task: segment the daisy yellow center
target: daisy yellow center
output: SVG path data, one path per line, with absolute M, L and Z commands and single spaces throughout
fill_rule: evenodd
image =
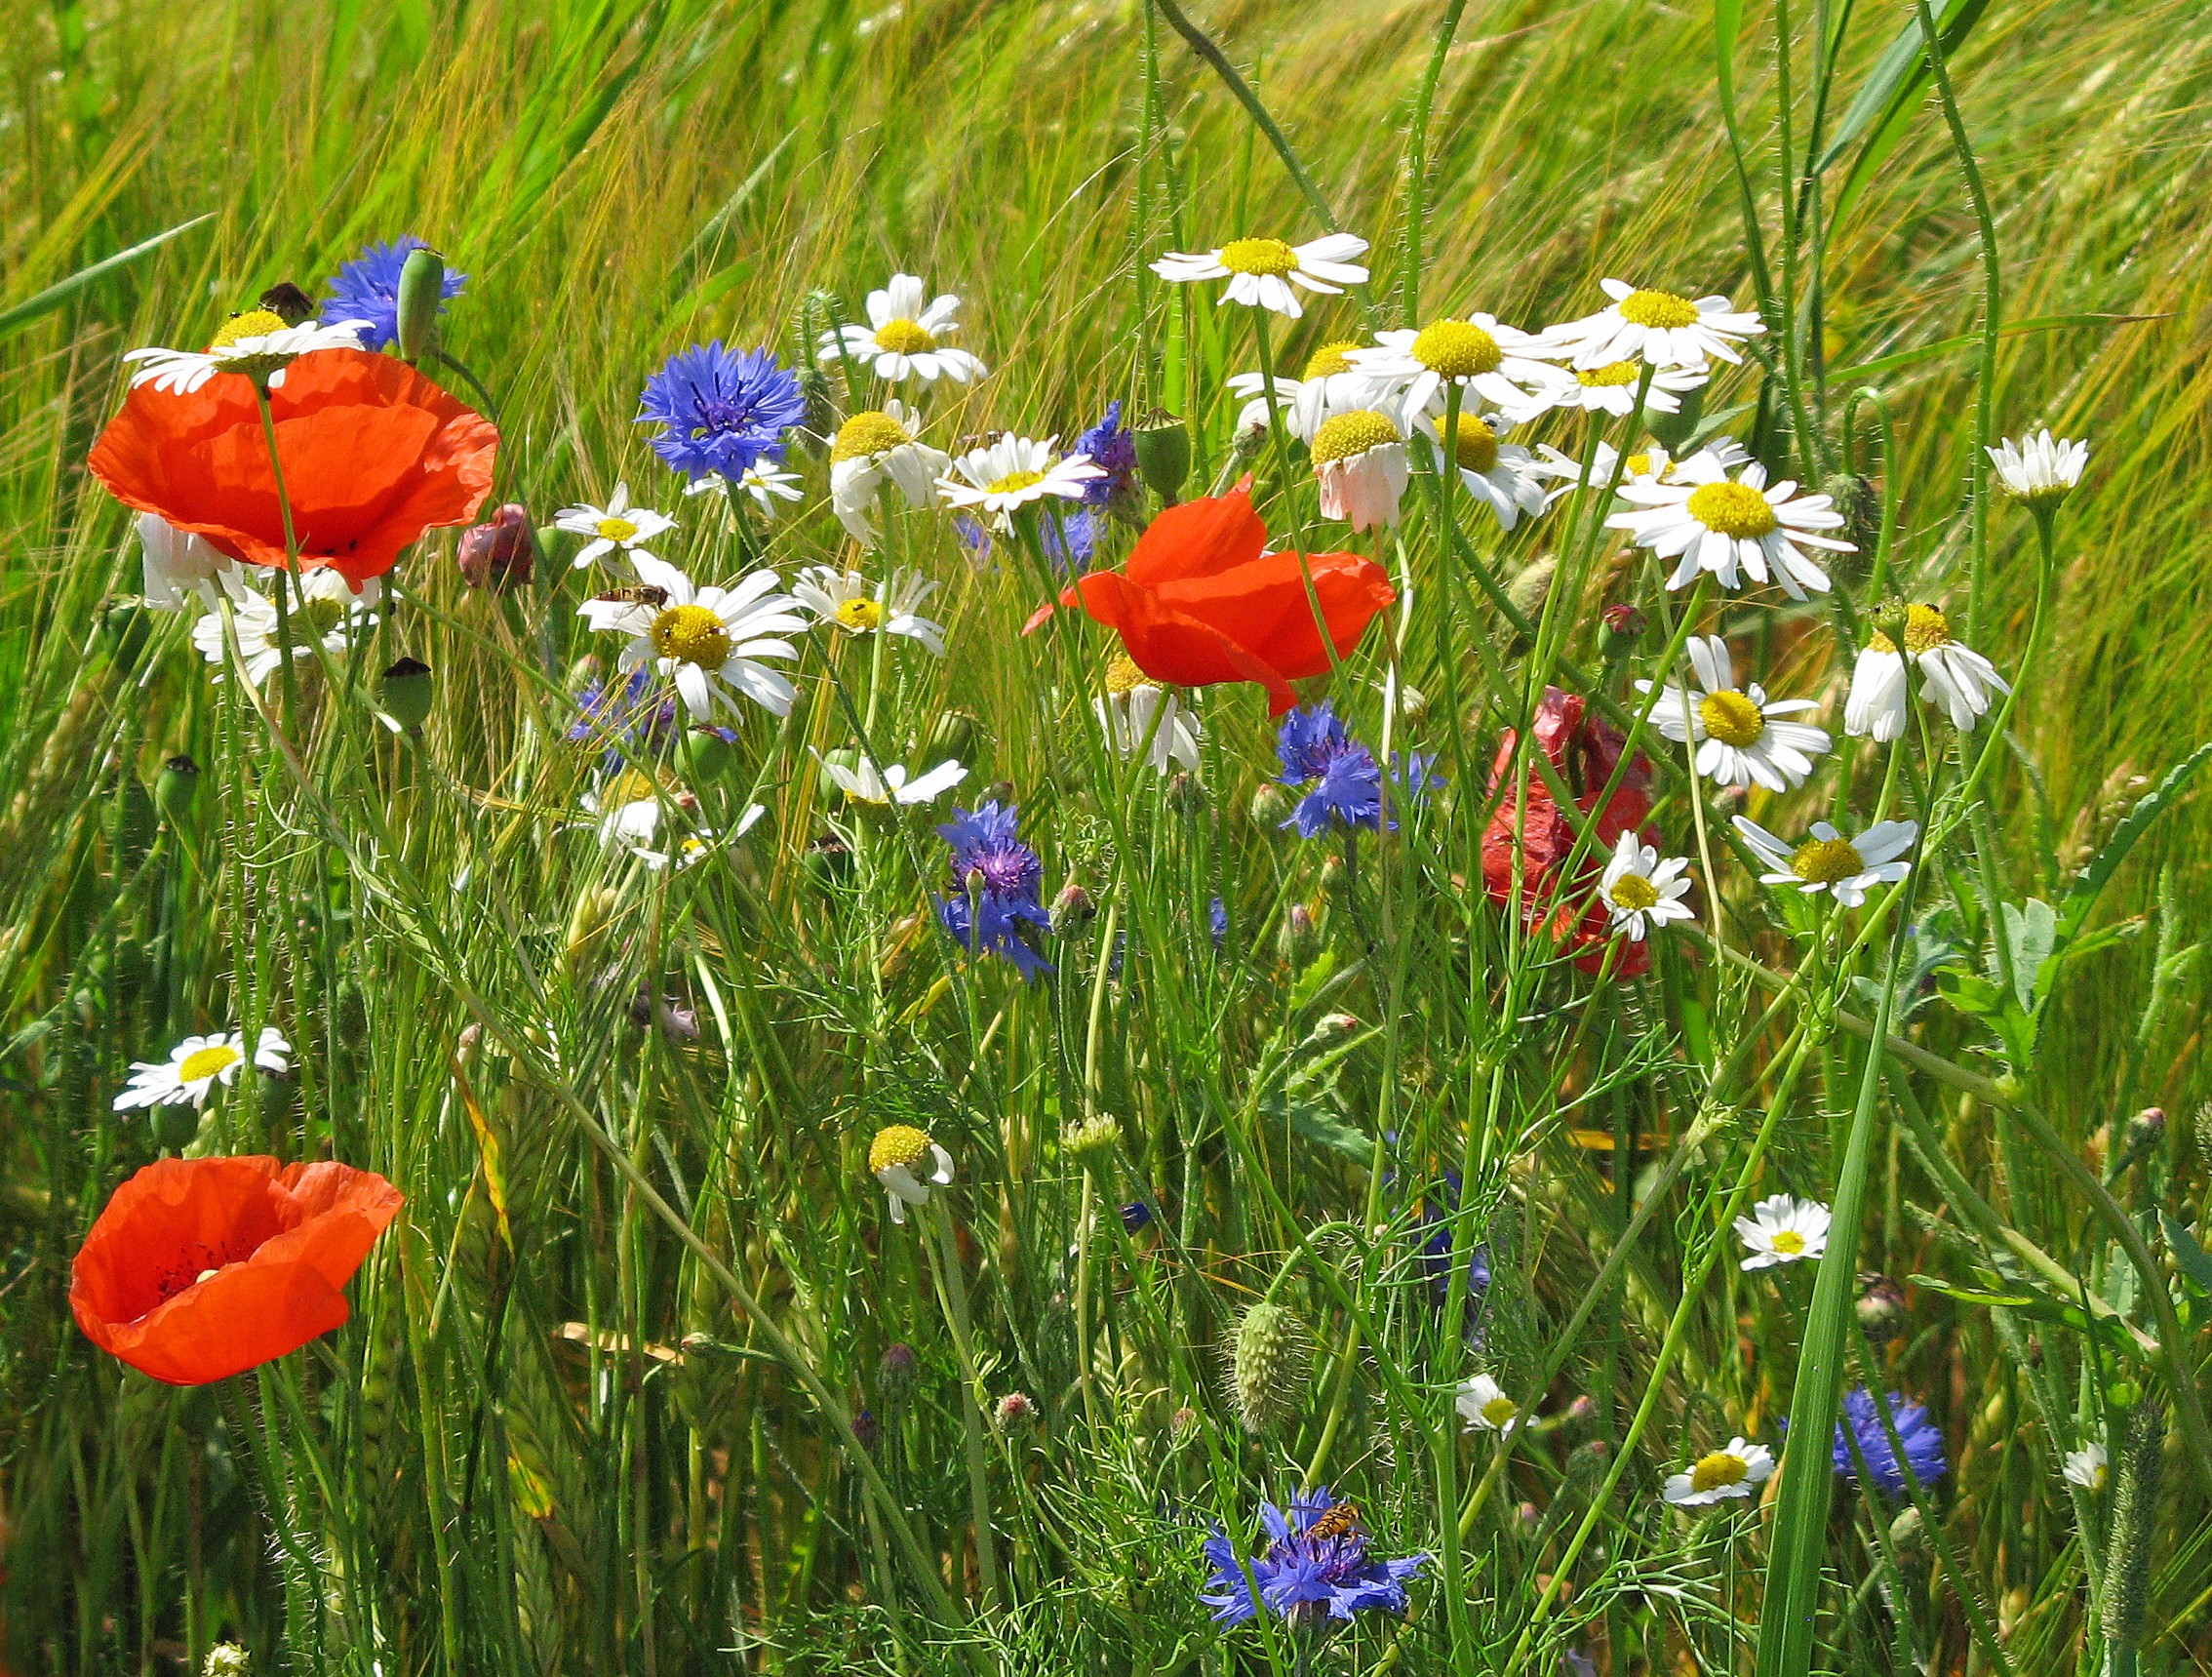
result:
M 1464 414 L 1458 417 L 1456 436 L 1453 441 L 1453 453 L 1456 462 L 1462 469 L 1484 475 L 1495 469 L 1499 456 L 1498 438 L 1494 428 L 1483 419 Z
M 1694 325 L 1700 317 L 1695 302 L 1677 295 L 1655 290 L 1638 290 L 1618 304 L 1621 317 L 1633 324 L 1652 329 L 1675 330 Z
M 936 339 L 930 332 L 912 319 L 897 318 L 875 331 L 874 341 L 878 348 L 889 353 L 914 355 L 932 350 L 936 347 Z
M 1783 1229 L 1774 1233 L 1769 1240 L 1773 1251 L 1792 1257 L 1800 1256 L 1805 1250 L 1806 1244 L 1803 1236 L 1795 1229 Z
M 857 633 L 871 631 L 881 626 L 885 617 L 883 605 L 874 599 L 856 597 L 844 600 L 836 609 L 833 619 L 844 628 Z
M 1629 455 L 1624 462 L 1624 468 L 1628 476 L 1633 478 L 1648 475 L 1652 468 L 1652 456 L 1646 452 Z
M 1579 384 L 1589 388 L 1607 388 L 1634 384 L 1639 377 L 1639 370 L 1636 362 L 1623 359 L 1595 369 L 1577 370 L 1574 375 Z
M 1930 606 L 1916 604 L 1909 607 L 1904 632 L 1906 651 L 1916 656 L 1950 642 L 1952 638 L 1947 619 L 1941 612 Z
M 1518 1407 L 1513 1400 L 1501 1394 L 1481 1405 L 1480 1413 L 1484 1420 L 1493 1427 L 1501 1429 L 1518 1416 Z
M 1772 509 L 1759 491 L 1740 482 L 1723 482 L 1702 485 L 1689 496 L 1686 508 L 1690 516 L 1711 530 L 1734 539 L 1758 539 L 1774 531 L 1778 522 Z
M 1354 458 L 1375 448 L 1400 442 L 1402 438 L 1395 424 L 1381 413 L 1363 410 L 1332 417 L 1320 426 L 1310 447 L 1311 458 L 1317 467 Z
M 881 454 L 908 443 L 912 439 L 905 427 L 888 414 L 880 411 L 869 411 L 853 415 L 840 428 L 833 443 L 830 459 L 834 462 Z
M 1728 1451 L 1712 1453 L 1700 1458 L 1694 1466 L 1690 1475 L 1692 1492 L 1703 1493 L 1742 1484 L 1748 1476 L 1748 1464 L 1742 1457 Z
M 1624 874 L 1611 888 L 1612 902 L 1616 907 L 1633 912 L 1647 910 L 1656 905 L 1660 896 L 1649 879 L 1639 874 Z
M 1706 695 L 1699 703 L 1699 717 L 1708 735 L 1726 745 L 1742 748 L 1755 744 L 1765 732 L 1765 720 L 1760 708 L 1742 693 L 1731 690 L 1720 690 Z
M 604 801 L 608 803 L 627 804 L 655 799 L 658 789 L 654 780 L 647 775 L 634 769 L 625 771 L 608 785 Z
M 894 1124 L 880 1131 L 871 1144 L 868 1159 L 869 1170 L 876 1174 L 897 1166 L 912 1166 L 929 1153 L 931 1146 L 930 1138 L 919 1128 Z
M 1352 364 L 1348 358 L 1348 352 L 1360 346 L 1355 340 L 1337 340 L 1323 345 L 1310 356 L 1303 371 L 1303 378 L 1307 380 L 1342 375 L 1352 371 Z
M 986 487 L 988 493 L 996 495 L 1018 494 L 1046 481 L 1047 475 L 1045 471 L 1026 470 L 1011 473 L 995 480 Z
M 2106 1487 L 2109 1477 L 2109 1468 L 2105 1462 L 2097 1462 L 2089 1471 L 2095 1489 L 2101 1490 Z
M 1118 650 L 1108 661 L 1105 678 L 1106 691 L 1111 695 L 1125 694 L 1138 687 L 1154 685 L 1126 650 Z
M 1848 840 L 1838 839 L 1809 840 L 1796 851 L 1790 863 L 1792 874 L 1808 884 L 1831 885 L 1865 871 L 1865 865 L 1859 852 Z
M 690 604 L 665 609 L 655 618 L 649 634 L 655 651 L 660 657 L 719 670 L 730 659 L 731 644 L 729 629 L 718 615 L 705 607 Z
M 609 516 L 599 520 L 594 529 L 600 539 L 621 543 L 629 541 L 639 534 L 639 526 L 631 520 L 617 516 Z
M 179 1080 L 188 1083 L 214 1077 L 242 1058 L 241 1051 L 227 1044 L 216 1044 L 201 1048 L 185 1058 L 178 1067 Z
M 1447 379 L 1466 379 L 1493 372 L 1500 366 L 1505 355 L 1494 335 L 1473 322 L 1444 319 L 1421 329 L 1413 340 L 1410 353 L 1424 367 Z
M 209 346 L 210 353 L 224 350 L 244 339 L 260 337 L 285 330 L 285 321 L 271 310 L 256 309 L 234 315 L 218 329 Z
M 1295 271 L 1299 265 L 1298 254 L 1287 242 L 1272 238 L 1243 238 L 1229 242 L 1221 251 L 1218 259 L 1222 266 L 1234 273 L 1281 276 Z

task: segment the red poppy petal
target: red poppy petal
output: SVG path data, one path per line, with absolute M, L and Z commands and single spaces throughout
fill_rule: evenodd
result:
M 1265 524 L 1252 506 L 1248 496 L 1241 487 L 1224 497 L 1196 499 L 1164 510 L 1144 530 L 1125 569 L 1130 579 L 1146 587 L 1156 587 L 1172 580 L 1215 575 L 1257 558 L 1266 543 Z
M 1317 599 L 1339 659 L 1355 649 L 1374 617 L 1396 601 L 1396 592 L 1382 569 L 1357 554 L 1329 553 L 1311 556 L 1312 597 L 1294 553 L 1267 554 L 1214 577 L 1174 581 L 1160 588 L 1163 599 L 1180 613 L 1207 622 L 1293 680 L 1328 672 L 1333 662 L 1315 622 L 1314 606 Z
M 1177 611 L 1158 595 L 1116 573 L 1093 573 L 1079 581 L 1083 602 L 1090 616 L 1118 631 L 1132 661 L 1150 678 L 1169 685 L 1199 687 L 1238 681 L 1254 681 L 1268 688 L 1272 714 L 1282 714 L 1296 702 L 1284 673 L 1211 625 Z
M 90 1317 L 73 1296 L 72 1306 L 81 1327 L 95 1343 L 154 1378 L 175 1385 L 194 1385 L 224 1378 L 290 1352 L 345 1322 L 350 1313 L 346 1298 L 309 1263 L 245 1262 L 230 1267 L 181 1293 L 138 1320 L 116 1324 Z
M 279 1191 L 287 1193 L 303 1220 L 296 1226 L 267 1241 L 256 1260 L 303 1261 L 323 1275 L 334 1287 L 342 1287 L 359 1267 L 377 1236 L 401 1209 L 405 1197 L 382 1177 L 334 1161 L 289 1166 L 277 1178 Z
M 246 1156 L 193 1160 L 164 1159 L 141 1169 L 115 1190 L 74 1261 L 72 1292 L 106 1321 L 127 1322 L 146 1314 L 164 1299 L 163 1283 L 178 1280 L 166 1271 L 190 1261 L 196 1270 L 245 1258 L 287 1225 L 269 1187 L 278 1168 L 273 1158 Z

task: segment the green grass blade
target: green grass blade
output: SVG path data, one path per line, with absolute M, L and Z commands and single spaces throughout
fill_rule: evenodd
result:
M 60 308 L 73 298 L 109 273 L 135 261 L 186 231 L 214 218 L 213 211 L 180 223 L 86 267 L 0 312 L 0 337 L 5 337 Z

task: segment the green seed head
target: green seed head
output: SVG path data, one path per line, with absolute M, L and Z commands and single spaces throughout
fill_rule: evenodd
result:
M 1303 1410 L 1311 1359 L 1311 1339 L 1305 1325 L 1285 1307 L 1262 1301 L 1246 1310 L 1235 1338 L 1227 1389 L 1229 1403 L 1247 1431 L 1260 1436 L 1270 1435 Z

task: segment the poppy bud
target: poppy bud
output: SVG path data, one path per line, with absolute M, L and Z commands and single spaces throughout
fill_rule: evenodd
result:
M 1166 506 L 1177 503 L 1193 463 L 1189 428 L 1168 414 L 1155 410 L 1146 423 L 1130 430 L 1139 468 L 1146 483 Z
M 968 759 L 976 739 L 977 719 L 972 712 L 959 707 L 943 711 L 934 722 L 924 743 L 920 759 L 925 762 L 942 761 L 948 758 L 964 762 Z
M 1877 1343 L 1886 1343 L 1902 1337 L 1907 1325 L 1906 1299 L 1902 1290 L 1894 1280 L 1877 1272 L 1860 1275 L 1861 1295 L 1854 1309 L 1862 1329 L 1870 1339 Z
M 518 503 L 501 504 L 489 522 L 472 527 L 460 538 L 455 556 L 464 582 L 471 587 L 504 593 L 533 580 L 538 545 L 525 507 Z
M 1524 617 L 1534 620 L 1542 612 L 1557 571 L 1557 559 L 1546 554 L 1521 569 L 1509 584 L 1507 592 L 1511 603 Z
M 820 440 L 834 435 L 840 424 L 833 390 L 826 373 L 810 358 L 797 374 L 805 408 L 805 419 L 794 431 L 799 441 L 811 452 L 819 452 Z
M 1633 604 L 1622 602 L 1605 608 L 1602 617 L 1605 633 L 1603 652 L 1608 660 L 1623 659 L 1632 654 L 1647 626 L 1646 616 Z
M 400 356 L 412 364 L 431 351 L 435 343 L 437 318 L 443 304 L 445 262 L 441 254 L 425 246 L 410 251 L 402 269 L 397 290 L 397 337 Z
M 686 778 L 697 784 L 717 780 L 727 773 L 733 761 L 731 745 L 724 731 L 713 727 L 696 727 L 686 730 L 680 739 L 678 748 L 679 759 Z
M 1203 785 L 1197 777 L 1185 771 L 1178 771 L 1169 778 L 1165 789 L 1166 801 L 1169 807 L 1183 814 L 1196 814 L 1204 811 L 1207 804 Z
M 150 619 L 145 606 L 137 598 L 119 598 L 108 601 L 103 607 L 99 620 L 99 635 L 110 646 L 115 663 L 126 668 L 133 667 L 138 662 L 148 638 Z
M 1264 1300 L 1251 1306 L 1244 1315 L 1235 1337 L 1228 1374 L 1227 1400 L 1247 1431 L 1262 1436 L 1272 1433 L 1302 1410 L 1311 1353 L 1310 1336 L 1304 1324 L 1285 1307 Z
M 911 1391 L 917 1379 L 918 1359 L 913 1346 L 900 1340 L 887 1347 L 879 1360 L 876 1381 L 878 1390 L 886 1400 L 896 1400 Z
M 189 824 L 197 799 L 201 771 L 192 758 L 181 753 L 167 760 L 155 782 L 153 799 L 163 815 L 176 826 L 181 827 Z
M 852 871 L 853 859 L 849 847 L 835 834 L 823 834 L 810 843 L 803 858 L 803 866 L 817 884 L 828 886 L 842 885 L 849 882 Z
M 1702 420 L 1705 386 L 1701 384 L 1678 395 L 1678 406 L 1673 413 L 1661 413 L 1656 407 L 1647 405 L 1642 412 L 1642 425 L 1660 445 L 1679 456 L 1696 433 Z
M 430 666 L 411 657 L 401 659 L 383 670 L 379 683 L 379 700 L 386 715 L 403 730 L 411 733 L 419 730 L 430 712 L 435 697 Z

